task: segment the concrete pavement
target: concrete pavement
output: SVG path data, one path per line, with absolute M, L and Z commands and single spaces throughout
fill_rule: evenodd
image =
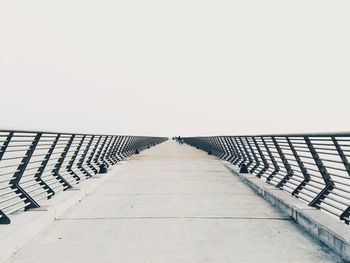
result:
M 114 167 L 113 176 L 104 182 L 94 191 L 66 213 L 8 260 L 8 262 L 48 262 L 52 263 L 88 262 L 168 262 L 307 262 L 341 262 L 339 258 L 325 247 L 298 228 L 289 218 L 278 211 L 244 184 L 235 176 L 217 159 L 187 145 L 179 145 L 171 140 L 128 159 L 126 164 Z

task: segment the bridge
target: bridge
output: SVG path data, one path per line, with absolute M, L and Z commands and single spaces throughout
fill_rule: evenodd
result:
M 350 134 L 308 134 L 241 136 L 226 136 L 175 138 L 128 136 L 56 133 L 29 131 L 0 131 L 0 262 L 226 262 L 337 262 L 350 261 L 349 205 L 350 167 L 348 161 L 350 153 Z

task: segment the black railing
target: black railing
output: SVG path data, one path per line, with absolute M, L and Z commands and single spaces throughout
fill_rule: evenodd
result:
M 325 211 L 339 218 L 349 225 L 350 219 L 350 133 L 332 134 L 300 134 L 278 135 L 246 136 L 191 137 L 179 139 L 186 143 L 206 151 L 241 167 L 242 171 L 246 170 L 269 183 L 287 192 L 312 206 Z
M 157 137 L 123 136 L 109 135 L 77 134 L 47 132 L 25 131 L 0 130 L 0 224 L 10 224 L 10 217 L 15 213 L 39 207 L 43 200 L 49 199 L 59 192 L 73 187 L 80 182 L 98 173 L 101 166 L 108 167 L 115 164 L 122 159 L 133 154 L 162 142 L 167 138 Z

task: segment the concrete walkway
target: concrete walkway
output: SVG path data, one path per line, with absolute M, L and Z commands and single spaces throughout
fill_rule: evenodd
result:
M 29 244 L 12 257 L 8 262 L 33 262 L 68 263 L 85 262 L 89 263 L 120 262 L 130 263 L 135 262 L 159 263 L 202 262 L 335 262 L 340 260 L 333 253 L 299 229 L 290 219 L 281 214 L 251 190 L 225 168 L 220 161 L 194 148 L 169 141 L 129 159 L 125 164 L 116 166 L 111 177 L 101 185 L 90 195 L 68 211 L 63 217 L 56 221 Z

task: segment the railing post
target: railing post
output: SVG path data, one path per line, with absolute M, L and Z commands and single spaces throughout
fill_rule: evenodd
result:
M 305 136 L 304 139 L 314 160 L 319 171 L 326 185 L 318 195 L 311 201 L 309 205 L 315 207 L 322 202 L 322 201 L 334 187 L 334 184 L 327 170 L 319 156 L 311 141 L 309 137 Z
M 222 155 L 221 153 L 219 157 L 223 159 L 227 159 L 226 158 L 228 155 L 228 151 L 225 144 L 223 137 L 219 136 L 221 137 L 218 137 L 218 141 L 219 145 L 222 150 Z
M 252 156 L 253 156 L 254 159 L 256 164 L 255 165 L 255 166 L 250 169 L 250 173 L 254 173 L 254 172 L 260 165 L 260 161 L 257 157 L 255 152 L 252 147 L 251 143 L 249 142 L 248 137 L 246 137 L 246 141 Z M 252 136 L 251 139 L 253 140 Z
M 121 140 L 116 153 L 118 160 L 120 161 L 125 158 L 125 155 L 124 157 L 123 152 L 125 148 L 127 140 L 127 137 L 125 136 L 121 136 Z
M 126 157 L 130 156 L 131 152 L 131 147 L 133 146 L 134 142 L 134 137 L 131 137 L 127 136 L 125 146 L 123 150 L 123 155 Z
M 25 210 L 32 208 L 36 208 L 40 207 L 38 203 L 19 185 L 21 179 L 35 150 L 35 149 L 39 142 L 42 135 L 42 133 L 37 133 L 34 138 L 25 155 L 17 169 L 17 171 L 13 176 L 9 183 L 11 189 L 13 189 L 16 194 L 19 194 L 19 198 L 24 199 L 24 203 L 30 205 L 25 206 Z
M 214 153 L 214 151 L 215 153 L 217 149 L 216 142 L 216 138 L 214 137 L 210 138 L 209 141 L 210 147 L 208 147 L 208 155 L 213 155 Z M 202 142 L 200 142 L 198 143 L 204 144 L 203 140 Z
M 116 163 L 120 161 L 121 161 L 121 157 L 119 156 L 119 152 L 118 152 L 121 147 L 122 147 L 123 141 L 124 140 L 123 136 L 117 136 L 117 140 L 111 155 L 113 162 Z
M 221 144 L 221 146 L 224 152 L 222 158 L 226 160 L 228 157 L 229 156 L 230 156 L 228 148 L 226 143 L 225 136 L 221 136 L 220 138 Z
M 237 157 L 234 161 L 233 163 L 236 165 L 241 161 L 244 160 L 240 151 L 237 147 L 237 142 L 235 138 L 236 137 L 230 137 L 230 139 L 232 143 L 232 145 L 235 150 Z
M 248 169 L 249 167 L 253 162 L 253 161 L 249 153 L 249 152 L 244 143 L 243 140 L 244 138 L 247 142 L 246 137 L 239 137 L 239 139 L 241 143 L 243 149 L 243 153 L 244 151 L 245 155 L 247 157 L 246 161 L 247 159 L 248 163 L 246 165 Z
M 254 137 L 252 137 L 254 143 L 262 160 L 264 166 L 263 167 L 257 175 L 258 178 L 262 178 L 260 177 L 266 172 L 269 167 L 269 165 L 266 159 L 264 154 L 261 149 L 260 146 L 256 140 L 256 138 Z M 262 140 L 261 136 L 260 139 Z
M 88 153 L 94 139 L 94 136 L 91 136 L 91 137 L 83 152 L 83 153 L 79 161 L 78 162 L 77 167 L 86 175 L 84 176 L 90 177 L 92 176 L 83 166 Z
M 198 145 L 207 151 L 208 155 L 212 155 L 215 148 L 214 138 L 208 138 L 208 142 L 206 142 L 203 140 L 197 140 L 197 142 L 193 142 L 197 145 Z
M 230 152 L 231 154 L 231 156 L 228 160 L 231 164 L 237 157 L 238 159 L 237 154 L 235 150 L 232 145 L 232 142 L 230 137 L 226 137 L 227 144 Z
M 350 176 L 350 164 L 344 152 L 338 142 L 334 136 L 331 137 L 331 138 L 339 155 L 341 159 L 345 169 L 349 176 Z
M 217 157 L 218 156 L 220 158 L 222 158 L 225 154 L 226 156 L 226 154 L 225 150 L 221 141 L 221 137 L 219 136 L 216 137 L 216 142 L 218 153 Z
M 109 138 L 108 142 L 102 155 L 102 159 L 105 163 L 107 166 L 108 167 L 112 164 L 109 160 L 109 158 L 108 157 L 111 151 L 114 141 L 115 140 L 113 136 L 108 136 Z
M 101 155 L 105 145 L 106 143 L 107 137 L 106 135 L 102 142 L 100 146 L 98 147 L 96 155 L 94 157 L 93 162 L 98 166 L 100 166 L 101 163 L 99 162 L 100 160 Z M 102 138 L 104 136 L 101 136 L 101 140 Z
M 125 136 L 125 139 L 123 147 L 121 150 L 121 155 L 122 153 L 123 158 L 127 158 L 129 156 L 129 152 L 132 139 L 131 137 L 127 136 Z
M 102 136 L 99 136 L 99 138 L 95 144 L 88 158 L 87 162 L 86 162 L 90 169 L 96 174 L 98 173 L 98 171 L 91 163 L 92 160 L 93 162 L 93 158 L 100 142 Z M 93 136 L 93 138 L 94 140 L 96 136 Z
M 79 143 L 71 158 L 71 159 L 68 164 L 66 168 L 67 171 L 75 178 L 78 183 L 81 179 L 72 169 L 74 163 L 77 157 L 83 143 L 85 139 L 85 135 L 83 135 L 82 138 Z
M 57 134 L 57 135 L 53 141 L 47 153 L 44 158 L 44 159 L 41 163 L 41 164 L 34 177 L 37 182 L 45 189 L 48 195 L 48 199 L 50 199 L 54 194 L 55 196 L 55 191 L 41 178 L 43 173 L 44 172 L 47 165 L 60 137 L 60 134 Z
M 264 138 L 265 137 L 261 137 L 262 143 L 263 141 L 264 147 L 265 147 L 269 157 L 275 169 L 266 179 L 267 182 L 270 182 L 275 175 L 279 172 L 280 168 L 276 161 L 267 144 Z
M 345 169 L 349 176 L 350 176 L 350 164 L 344 152 L 338 142 L 334 136 L 331 137 L 331 138 L 339 155 L 341 159 Z M 344 219 L 347 217 L 349 217 L 350 213 L 350 206 L 348 206 L 342 213 L 340 216 L 341 221 L 342 220 L 345 220 L 346 224 L 349 224 L 349 221 Z
M 3 143 L 3 144 L 0 149 L 0 162 L 3 157 L 4 153 L 5 153 L 8 146 L 13 136 L 14 132 L 10 132 Z M 11 220 L 10 219 L 5 213 L 0 210 L 0 224 L 10 224 Z
M 113 165 L 114 163 L 115 165 L 115 161 L 113 159 L 113 152 L 117 143 L 117 138 L 118 140 L 117 136 L 113 136 L 110 141 L 110 145 L 108 150 L 105 156 L 105 157 L 109 164 Z
M 3 224 L 10 224 L 11 222 L 10 218 L 4 213 L 0 210 L 0 225 Z
M 8 146 L 13 136 L 14 132 L 10 132 L 3 143 L 2 147 L 0 149 L 0 161 L 2 160 L 4 153 L 5 153 Z
M 284 184 L 292 177 L 294 173 L 293 170 L 290 165 L 282 150 L 277 141 L 275 137 L 272 137 L 272 140 L 279 155 L 285 168 L 287 172 L 287 174 L 277 183 L 276 187 L 283 187 Z
M 53 170 L 52 169 L 52 173 L 64 187 L 71 188 L 73 187 L 59 172 L 66 157 L 69 151 L 71 145 L 74 139 L 75 135 L 70 135 L 70 137 L 57 162 Z
M 297 196 L 300 191 L 301 191 L 310 180 L 310 176 L 301 159 L 292 142 L 291 142 L 290 138 L 287 137 L 287 141 L 295 159 L 302 173 L 304 178 L 302 182 L 296 187 L 292 193 L 293 196 Z
M 226 146 L 227 151 L 229 155 L 226 158 L 226 160 L 230 162 L 231 159 L 234 158 L 235 154 L 234 151 L 232 151 L 229 141 L 228 136 L 225 136 L 224 138 Z
M 240 165 L 245 164 L 246 160 L 247 160 L 243 150 L 242 149 L 238 141 L 239 140 L 240 140 L 239 136 L 238 138 L 234 137 L 234 139 L 236 143 L 236 145 L 241 155 L 242 159 L 238 164 L 238 166 L 242 166 Z

